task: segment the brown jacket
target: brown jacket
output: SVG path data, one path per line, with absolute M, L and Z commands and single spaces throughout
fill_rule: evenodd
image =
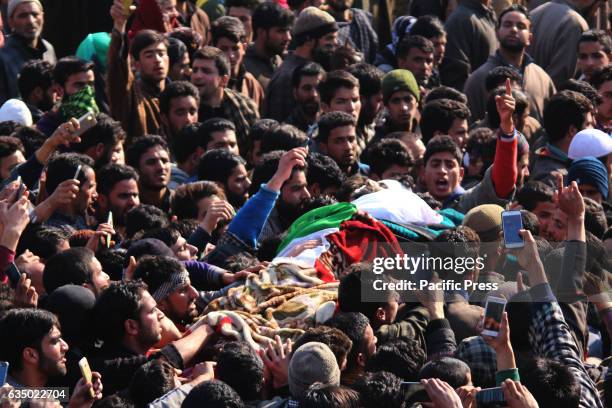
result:
M 264 95 L 264 91 L 261 85 L 253 75 L 245 69 L 244 65 L 242 64 L 238 78 L 232 79 L 229 84 L 229 88 L 236 91 L 249 98 L 255 103 L 258 111 L 260 111 L 262 104 Z
M 136 80 L 130 68 L 131 64 L 131 59 L 127 51 L 127 45 L 123 36 L 116 32 L 112 32 L 108 58 L 107 85 L 107 93 L 111 114 L 114 119 L 120 121 L 127 134 L 126 144 L 129 145 L 134 138 L 148 134 L 162 134 L 162 127 L 158 98 L 160 90 L 149 85 L 140 79 Z

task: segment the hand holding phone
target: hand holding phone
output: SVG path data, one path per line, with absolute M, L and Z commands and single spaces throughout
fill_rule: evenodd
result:
M 8 375 L 8 373 L 9 363 L 4 361 L 0 361 L 0 386 L 4 385 L 6 383 L 6 379 Z
M 73 178 L 74 180 L 78 180 L 78 178 L 82 169 L 82 165 L 78 165 L 77 170 L 76 168 L 75 174 Z
M 86 357 L 83 357 L 78 363 L 80 369 L 83 377 L 86 383 L 90 383 L 93 384 L 93 377 L 88 361 Z M 92 387 L 91 389 L 90 387 L 90 396 L 95 399 L 95 392 Z
M 499 406 L 506 406 L 505 399 L 502 388 L 500 387 L 491 388 L 483 389 L 476 394 L 476 399 L 478 407 Z
M 510 211 L 502 211 L 502 223 L 505 247 L 510 249 L 515 248 L 522 248 L 524 245 L 524 241 L 519 232 L 523 228 L 521 212 L 519 211 L 514 210 Z
M 493 337 L 497 337 L 500 331 L 503 313 L 507 302 L 506 299 L 497 297 L 489 296 L 486 302 L 482 334 Z
M 74 136 L 80 136 L 88 130 L 97 124 L 96 116 L 92 113 L 89 112 L 82 116 L 78 119 L 79 125 L 79 129 L 74 132 Z

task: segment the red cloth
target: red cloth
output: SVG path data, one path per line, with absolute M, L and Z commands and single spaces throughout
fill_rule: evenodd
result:
M 0 246 L 0 284 L 4 284 L 8 283 L 8 276 L 5 271 L 10 264 L 14 262 L 15 256 L 15 252 L 9 249 L 4 246 Z
M 492 171 L 492 179 L 496 194 L 499 198 L 506 198 L 511 194 L 515 186 L 518 175 L 518 169 L 517 165 L 518 155 L 518 134 L 512 140 L 504 140 L 500 137 L 497 138 L 495 156 Z
M 164 24 L 162 12 L 156 0 L 141 0 L 139 5 L 135 12 L 135 16 L 128 33 L 129 40 L 131 40 L 142 30 L 149 29 L 164 33 L 167 31 Z M 176 20 L 172 22 L 172 27 L 178 27 L 178 22 Z

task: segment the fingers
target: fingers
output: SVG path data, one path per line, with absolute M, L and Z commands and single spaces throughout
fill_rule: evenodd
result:
M 523 229 L 519 230 L 519 235 L 523 238 L 525 242 L 530 242 L 535 243 L 535 241 L 530 231 L 528 230 Z
M 512 96 L 511 82 L 509 78 L 507 78 L 505 83 L 506 93 L 507 96 Z
M 559 193 L 563 192 L 564 188 L 563 183 L 563 177 L 561 174 L 557 174 L 556 180 L 557 182 L 557 190 Z
M 523 276 L 521 272 L 518 272 L 516 277 L 517 281 L 517 291 L 520 292 L 521 292 L 525 290 L 525 288 L 523 280 Z
M 283 359 L 285 358 L 285 351 L 280 336 L 276 335 L 274 339 L 278 352 L 280 358 Z

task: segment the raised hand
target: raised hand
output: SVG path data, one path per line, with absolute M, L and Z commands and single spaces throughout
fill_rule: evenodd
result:
M 496 108 L 500 119 L 500 128 L 504 134 L 513 134 L 514 130 L 514 126 L 513 115 L 515 110 L 515 106 L 516 102 L 512 95 L 512 91 L 511 86 L 510 79 L 506 79 L 505 88 L 506 86 L 506 93 L 503 95 L 499 95 L 495 97 Z

